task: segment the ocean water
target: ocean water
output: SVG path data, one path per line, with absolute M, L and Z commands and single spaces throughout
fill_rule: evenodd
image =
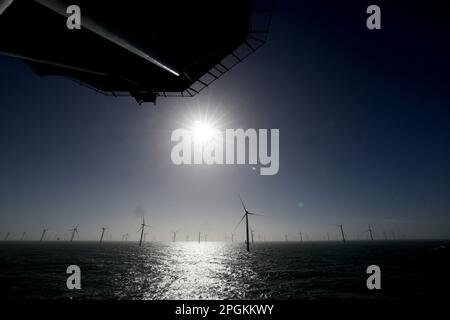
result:
M 439 295 L 450 285 L 450 241 L 371 241 L 349 242 L 345 245 L 339 242 L 267 242 L 255 243 L 250 253 L 246 252 L 244 243 L 206 242 L 145 243 L 141 248 L 134 242 L 105 242 L 101 245 L 93 242 L 18 242 L 9 241 L 0 243 L 0 298 L 5 299 L 149 299 L 280 299 L 370 301 L 376 300 L 389 301 L 429 298 L 433 295 Z M 366 267 L 374 264 L 381 268 L 381 290 L 368 290 L 366 286 Z M 78 265 L 81 269 L 81 290 L 68 290 L 66 286 L 67 277 L 66 270 L 68 265 Z

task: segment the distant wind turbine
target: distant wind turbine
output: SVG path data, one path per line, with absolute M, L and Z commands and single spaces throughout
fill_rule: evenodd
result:
M 234 233 L 231 233 L 231 242 L 234 242 Z
M 201 241 L 201 232 L 199 232 L 198 235 L 198 243 L 202 242 Z
M 70 242 L 72 242 L 74 238 L 75 234 L 79 237 L 78 228 L 78 223 L 75 228 L 71 229 L 68 230 L 71 231 L 72 231 Z
M 5 235 L 4 241 L 7 241 L 10 235 L 10 232 L 7 232 L 6 237 Z
M 246 222 L 246 247 L 247 251 L 250 251 L 249 240 L 249 230 L 248 217 L 249 215 L 262 216 L 261 214 L 252 213 L 247 210 L 241 197 L 239 197 L 245 213 L 241 219 L 238 224 L 235 228 L 236 229 L 245 218 Z
M 339 227 L 341 232 L 342 238 L 344 245 L 346 242 L 345 235 L 343 229 L 343 225 L 341 224 L 337 225 L 334 225 L 338 227 Z
M 371 240 L 373 241 L 374 240 L 371 226 L 369 225 L 367 230 L 365 231 L 368 232 L 369 232 Z
M 143 220 L 141 226 L 141 227 L 138 231 L 138 232 L 141 231 L 139 246 L 143 245 L 142 244 L 143 236 L 145 227 L 150 227 L 150 226 L 145 224 L 145 221 L 143 216 Z
M 48 229 L 46 229 L 44 228 L 41 236 L 40 241 L 43 241 L 45 235 Z
M 303 242 L 302 232 L 299 232 L 300 243 L 301 242 Z
M 26 236 L 26 232 L 23 232 L 20 240 L 22 240 L 20 241 L 24 240 L 25 236 Z
M 388 240 L 386 232 L 383 230 L 384 239 L 387 240 Z
M 254 231 L 255 230 L 251 229 L 251 243 L 254 244 Z
M 102 229 L 101 235 L 99 243 L 102 244 L 103 239 L 105 231 L 107 228 L 105 227 L 100 228 Z
M 174 243 L 176 240 L 176 236 L 179 231 L 179 230 L 171 232 L 173 233 L 173 236 L 172 239 Z
M 284 236 L 285 238 L 286 243 L 288 240 L 288 235 L 286 233 Z

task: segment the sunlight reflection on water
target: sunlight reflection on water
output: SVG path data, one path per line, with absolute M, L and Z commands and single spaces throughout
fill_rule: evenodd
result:
M 205 242 L 145 243 L 141 248 L 134 242 L 111 242 L 100 245 L 94 242 L 11 242 L 0 243 L 0 298 L 11 299 L 56 299 L 60 298 L 91 299 L 303 299 L 311 300 L 332 299 L 397 299 L 408 295 L 416 297 L 431 292 L 448 278 L 449 255 L 447 250 L 429 250 L 443 243 L 421 242 L 352 242 L 344 246 L 340 243 L 255 243 L 250 253 L 246 252 L 244 243 Z M 367 262 L 383 266 L 384 287 L 382 295 L 372 295 L 365 286 Z M 67 278 L 66 269 L 71 264 L 79 265 L 82 271 L 82 290 L 67 290 L 66 283 Z M 415 283 L 411 288 L 408 283 Z

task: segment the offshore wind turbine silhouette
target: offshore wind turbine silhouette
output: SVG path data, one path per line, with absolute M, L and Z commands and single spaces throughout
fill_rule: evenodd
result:
M 10 233 L 11 232 L 7 232 L 6 237 L 5 235 L 4 241 L 7 241 L 9 237 Z
M 70 242 L 72 242 L 74 238 L 75 234 L 79 237 L 78 228 L 78 223 L 75 228 L 71 229 L 68 230 L 71 231 L 72 231 Z
M 44 228 L 41 236 L 40 241 L 43 241 L 45 235 L 48 229 Z
M 102 244 L 103 239 L 105 231 L 107 228 L 105 227 L 100 228 L 102 229 L 101 235 L 99 243 Z
M 303 238 L 301 230 L 299 233 L 300 241 L 301 242 L 303 242 Z
M 241 223 L 245 218 L 246 222 L 246 247 L 247 251 L 250 251 L 249 240 L 249 231 L 248 216 L 251 215 L 259 216 L 263 216 L 264 215 L 249 212 L 246 208 L 243 201 L 241 197 L 239 195 L 239 197 L 245 213 L 235 228 L 236 229 Z
M 201 232 L 199 232 L 198 235 L 198 243 L 202 242 L 201 241 Z
M 143 216 L 143 220 L 140 228 L 137 232 L 141 231 L 139 246 L 143 245 L 142 244 L 143 236 L 145 227 L 150 227 L 149 225 L 145 224 L 145 220 Z
M 20 240 L 22 240 L 20 241 L 24 240 L 25 236 L 26 236 L 26 232 L 23 232 Z
M 371 240 L 373 241 L 374 240 L 371 226 L 369 225 L 367 230 L 365 231 L 368 232 L 369 232 Z
M 345 235 L 343 229 L 343 225 L 341 224 L 337 225 L 334 225 L 338 227 L 339 227 L 341 232 L 342 238 L 344 245 L 346 242 Z
M 251 229 L 251 243 L 254 244 L 254 231 L 255 230 Z
M 176 237 L 177 233 L 181 230 L 177 230 L 172 232 L 173 236 L 172 239 L 174 243 L 176 241 Z

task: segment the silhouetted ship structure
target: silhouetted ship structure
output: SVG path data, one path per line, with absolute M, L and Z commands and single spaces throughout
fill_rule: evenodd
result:
M 140 103 L 155 102 L 157 97 L 175 96 L 180 97 L 193 97 L 266 43 L 273 7 L 273 1 L 228 0 L 216 1 L 137 1 L 117 2 L 102 0 L 91 1 L 71 0 L 15 0 L 5 2 L 0 11 L 0 30 L 4 30 L 0 44 L 0 53 L 22 59 L 40 76 L 58 75 L 66 77 L 106 95 L 115 96 L 132 96 Z M 70 30 L 66 27 L 67 9 L 71 5 L 79 5 L 81 12 L 81 30 Z

